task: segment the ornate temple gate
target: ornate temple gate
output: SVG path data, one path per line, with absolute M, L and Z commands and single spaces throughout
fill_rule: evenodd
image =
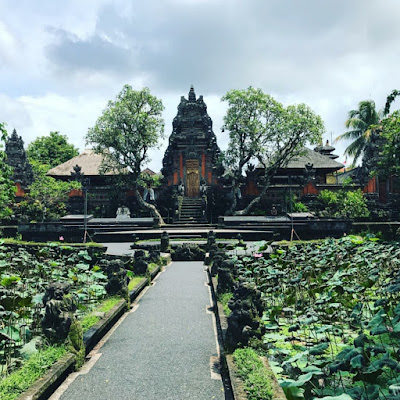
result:
M 196 158 L 191 160 L 187 160 L 186 163 L 186 183 L 187 193 L 186 193 L 188 197 L 198 197 L 199 195 L 200 180 L 199 175 L 199 162 Z

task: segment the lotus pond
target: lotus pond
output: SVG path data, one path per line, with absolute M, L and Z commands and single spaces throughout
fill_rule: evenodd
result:
M 96 264 L 102 253 L 95 249 L 89 253 L 87 249 L 77 249 L 70 246 L 60 246 L 56 244 L 47 246 L 16 246 L 10 247 L 0 242 L 0 372 L 4 373 L 15 367 L 20 363 L 21 349 L 34 337 L 40 335 L 41 329 L 41 320 L 43 313 L 43 296 L 47 285 L 53 281 L 69 283 L 71 287 L 70 294 L 75 297 L 78 303 L 78 314 L 82 315 L 93 307 L 106 296 L 105 286 L 107 282 L 107 277 Z
M 261 258 L 232 256 L 237 266 L 236 278 L 245 280 L 262 292 L 264 311 L 262 318 L 266 330 L 261 340 L 255 340 L 249 344 L 262 355 L 267 356 L 289 400 L 322 398 L 326 399 L 392 400 L 400 397 L 400 244 L 381 243 L 374 238 L 366 239 L 349 235 L 339 240 L 328 239 L 319 243 L 304 243 L 276 249 L 269 257 Z

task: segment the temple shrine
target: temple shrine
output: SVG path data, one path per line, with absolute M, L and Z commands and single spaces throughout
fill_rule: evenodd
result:
M 207 112 L 207 107 L 201 95 L 197 99 L 193 86 L 190 89 L 187 100 L 183 95 L 178 106 L 178 112 L 173 121 L 173 128 L 172 133 L 169 139 L 169 143 L 163 159 L 163 166 L 162 171 L 165 181 L 168 186 L 175 185 L 181 185 L 185 197 L 199 197 L 201 185 L 213 185 L 217 184 L 218 175 L 222 172 L 219 161 L 220 150 L 217 144 L 217 140 L 212 128 L 212 121 Z

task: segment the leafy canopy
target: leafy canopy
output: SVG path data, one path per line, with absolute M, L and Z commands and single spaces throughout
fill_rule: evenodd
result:
M 104 171 L 117 170 L 123 174 L 129 173 L 132 184 L 136 186 L 139 178 L 142 166 L 149 160 L 148 149 L 157 146 L 159 139 L 163 137 L 164 127 L 164 122 L 161 116 L 164 108 L 161 101 L 150 93 L 147 87 L 139 91 L 133 90 L 130 85 L 125 85 L 114 101 L 110 101 L 103 113 L 98 119 L 94 127 L 90 128 L 86 137 L 87 143 L 93 145 L 95 151 L 104 155 Z
M 400 110 L 398 110 L 393 113 L 383 120 L 380 127 L 381 131 L 380 135 L 384 139 L 383 146 L 380 153 L 379 167 L 385 170 L 387 174 L 391 173 L 398 174 L 400 171 Z
M 66 136 L 62 135 L 58 132 L 50 132 L 50 136 L 43 136 L 38 138 L 29 144 L 27 148 L 27 154 L 30 161 L 42 164 L 45 164 L 52 168 L 65 162 L 78 155 L 78 150 L 71 144 L 69 144 Z
M 349 112 L 349 118 L 346 120 L 345 125 L 349 130 L 341 135 L 338 136 L 335 141 L 346 140 L 350 140 L 352 141 L 345 150 L 345 154 L 353 157 L 353 166 L 364 152 L 366 146 L 370 139 L 373 128 L 378 123 L 382 113 L 376 110 L 375 102 L 371 100 L 360 101 L 357 109 L 351 110 Z
M 250 87 L 245 90 L 231 90 L 221 99 L 228 102 L 228 109 L 224 119 L 224 126 L 229 132 L 230 141 L 225 155 L 228 165 L 232 168 L 234 177 L 234 186 L 238 187 L 239 182 L 243 174 L 243 168 L 253 160 L 257 160 L 264 168 L 264 174 L 262 178 L 263 189 L 259 197 L 253 200 L 245 210 L 239 212 L 245 215 L 260 199 L 265 193 L 273 176 L 279 168 L 283 168 L 294 158 L 302 153 L 307 143 L 319 143 L 324 129 L 322 119 L 317 115 L 305 104 L 292 105 L 285 107 L 271 96 L 265 93 L 260 89 Z
M 22 219 L 26 219 L 30 221 L 41 221 L 58 219 L 66 214 L 66 203 L 68 199 L 68 195 L 72 189 L 81 189 L 81 183 L 74 181 L 61 181 L 46 175 L 48 169 L 48 165 L 35 162 L 33 163 L 34 181 L 29 187 L 29 191 L 27 199 L 15 205 L 15 212 Z

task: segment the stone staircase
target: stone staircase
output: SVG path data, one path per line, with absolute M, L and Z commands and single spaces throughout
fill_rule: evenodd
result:
M 200 224 L 205 223 L 202 210 L 202 199 L 195 197 L 184 197 L 180 212 L 179 221 L 176 221 L 180 224 Z

